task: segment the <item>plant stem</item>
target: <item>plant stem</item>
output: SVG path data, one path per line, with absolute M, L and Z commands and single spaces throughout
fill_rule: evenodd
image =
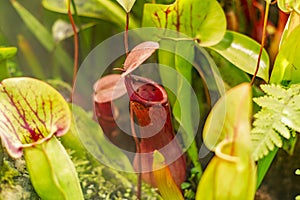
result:
M 256 70 L 253 76 L 251 82 L 251 84 L 252 86 L 256 77 L 260 66 L 260 62 L 262 54 L 263 49 L 264 47 L 266 35 L 266 32 L 268 17 L 270 5 L 267 1 L 266 3 L 266 6 L 264 19 L 263 30 L 262 36 L 261 45 L 258 57 L 256 68 Z
M 141 187 L 142 179 L 141 168 L 142 170 L 141 155 L 140 144 L 137 136 L 135 131 L 133 115 L 133 111 L 131 105 L 130 106 L 130 118 L 132 134 L 136 145 L 136 152 L 138 155 L 138 174 L 137 191 L 137 199 L 140 200 L 141 198 Z
M 128 36 L 129 22 L 129 13 L 126 13 L 126 24 L 125 28 L 124 41 L 125 51 L 127 57 L 129 52 L 128 43 Z
M 68 14 L 72 27 L 74 34 L 74 59 L 73 74 L 72 89 L 72 93 L 70 98 L 72 103 L 72 97 L 74 93 L 76 79 L 78 68 L 78 55 L 79 47 L 78 40 L 78 36 L 75 23 L 72 15 L 71 8 L 71 0 L 69 0 L 68 3 Z M 76 7 L 74 6 L 76 5 L 72 4 L 73 7 Z
M 9 70 L 8 72 L 7 60 L 5 59 L 6 60 L 1 60 L 0 63 L 0 82 L 4 79 L 10 77 Z

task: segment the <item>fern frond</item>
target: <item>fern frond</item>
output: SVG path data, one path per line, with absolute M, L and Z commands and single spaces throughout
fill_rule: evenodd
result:
M 296 84 L 288 88 L 284 88 L 278 85 L 264 85 L 260 88 L 267 94 L 265 96 L 253 99 L 262 109 L 258 113 L 254 115 L 255 120 L 253 123 L 253 128 L 251 131 L 251 137 L 254 149 L 253 150 L 253 156 L 256 161 L 266 155 L 276 147 L 282 147 L 283 143 L 282 138 L 290 139 L 292 131 L 300 132 L 300 84 Z

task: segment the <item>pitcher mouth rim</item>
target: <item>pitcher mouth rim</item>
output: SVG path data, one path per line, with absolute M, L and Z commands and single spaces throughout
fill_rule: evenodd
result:
M 226 139 L 222 141 L 216 146 L 215 151 L 215 153 L 218 157 L 228 161 L 231 162 L 238 162 L 240 160 L 239 157 L 232 155 L 227 154 L 229 153 L 225 153 L 224 154 L 223 149 L 225 146 L 233 143 L 233 140 L 226 140 Z

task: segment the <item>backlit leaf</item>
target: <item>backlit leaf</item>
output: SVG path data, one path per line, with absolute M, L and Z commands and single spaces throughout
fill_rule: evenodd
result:
M 217 44 L 213 46 L 208 47 L 215 51 L 221 55 L 237 67 L 248 73 L 253 75 L 256 69 L 257 62 L 260 46 L 259 44 L 252 39 L 242 34 L 231 31 L 227 31 L 222 41 Z M 267 53 L 264 49 L 260 62 L 260 67 L 257 76 L 267 81 L 269 80 L 269 58 Z
M 64 134 L 68 131 L 71 121 L 70 116 L 70 111 L 66 102 L 62 96 L 57 91 L 47 84 L 38 80 L 30 78 L 10 78 L 0 82 L 0 135 L 9 153 L 13 157 L 20 157 L 22 154 L 22 147 L 30 147 L 48 140 L 54 135 L 60 136 Z
M 127 13 L 129 13 L 134 4 L 136 0 L 117 0 L 117 1 L 124 9 Z
M 270 80 L 270 83 L 287 84 L 300 83 L 300 67 L 299 52 L 300 42 L 299 38 L 300 30 L 300 26 L 299 26 L 293 30 L 290 34 L 284 41 L 276 58 Z
M 184 200 L 184 199 L 180 190 L 177 186 L 171 174 L 169 167 L 165 165 L 164 161 L 166 161 L 164 157 L 159 151 L 155 150 L 153 156 L 153 174 L 159 191 L 163 199 L 178 200 Z
M 143 27 L 152 27 L 165 28 L 178 31 L 178 32 L 183 33 L 192 38 L 198 41 L 201 46 L 208 46 L 213 45 L 219 42 L 223 37 L 225 33 L 226 27 L 226 20 L 225 15 L 219 3 L 215 0 L 177 0 L 172 4 L 168 5 L 156 4 L 145 4 L 144 8 L 143 23 Z

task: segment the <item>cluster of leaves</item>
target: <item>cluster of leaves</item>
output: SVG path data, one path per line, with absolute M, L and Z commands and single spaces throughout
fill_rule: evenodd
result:
M 277 85 L 262 85 L 261 88 L 266 94 L 265 96 L 253 99 L 257 104 L 263 108 L 260 111 L 254 115 L 255 119 L 254 124 L 253 122 L 254 127 L 251 132 L 251 134 L 253 145 L 253 155 L 255 160 L 257 160 L 268 154 L 270 151 L 274 150 L 275 146 L 279 147 L 283 147 L 283 142 L 282 137 L 288 140 L 292 137 L 295 137 L 295 132 L 300 132 L 300 125 L 299 121 L 300 113 L 300 86 L 298 83 L 287 88 Z

